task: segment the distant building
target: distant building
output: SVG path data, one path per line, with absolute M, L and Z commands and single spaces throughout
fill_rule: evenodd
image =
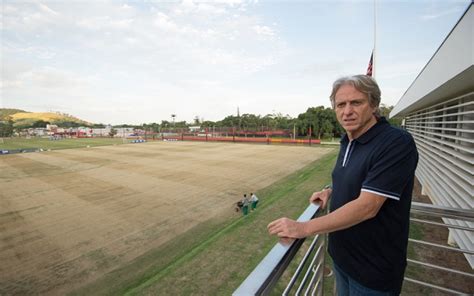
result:
M 189 126 L 189 131 L 192 132 L 199 132 L 201 131 L 201 127 L 199 126 Z
M 56 133 L 58 128 L 58 126 L 56 125 L 51 124 L 47 124 L 46 127 L 47 130 L 51 133 Z
M 389 116 L 404 117 L 404 127 L 414 136 L 420 156 L 416 175 L 422 186 L 423 193 L 427 195 L 434 204 L 457 208 L 474 210 L 474 105 L 474 31 L 474 7 L 472 1 L 467 10 L 394 108 Z M 473 251 L 474 232 L 459 230 L 450 230 L 450 240 L 455 242 L 462 248 Z M 447 223 L 473 227 L 473 223 L 447 219 Z M 471 266 L 474 267 L 474 255 L 465 255 Z
M 127 127 L 117 128 L 119 127 L 113 129 L 116 130 L 117 133 L 116 133 L 115 137 L 119 138 L 122 137 L 126 137 L 133 136 L 135 133 L 134 128 Z
M 110 125 L 108 125 L 103 128 L 92 128 L 92 136 L 95 137 L 108 137 L 111 135 L 109 135 L 112 128 L 112 126 Z
M 37 137 L 47 136 L 49 134 L 46 128 L 30 128 L 26 129 L 26 136 L 39 136 Z

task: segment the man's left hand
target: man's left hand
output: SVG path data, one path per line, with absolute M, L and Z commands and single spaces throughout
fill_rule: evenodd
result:
M 280 218 L 270 223 L 267 227 L 268 230 L 271 235 L 277 235 L 278 237 L 297 238 L 302 238 L 308 236 L 305 232 L 305 228 L 303 223 L 292 220 L 288 218 Z

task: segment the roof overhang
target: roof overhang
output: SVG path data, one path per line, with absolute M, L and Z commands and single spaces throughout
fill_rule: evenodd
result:
M 402 116 L 412 112 L 440 102 L 445 100 L 474 90 L 474 39 L 473 35 L 474 17 L 474 6 L 472 1 L 464 14 L 420 73 L 404 94 L 391 112 L 389 117 Z

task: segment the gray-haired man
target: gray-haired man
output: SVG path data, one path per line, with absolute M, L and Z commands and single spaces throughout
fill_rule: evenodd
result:
M 410 134 L 400 129 L 392 127 L 378 112 L 381 95 L 378 85 L 372 77 L 364 75 L 356 75 L 339 79 L 334 82 L 330 98 L 338 121 L 347 133 L 342 139 L 338 160 L 332 173 L 332 187 L 313 194 L 310 199 L 311 203 L 319 200 L 324 208 L 331 196 L 330 214 L 302 223 L 286 218 L 281 218 L 272 222 L 268 226 L 269 233 L 282 237 L 300 238 L 319 233 L 329 233 L 329 241 L 328 250 L 333 260 L 336 273 L 336 286 L 339 295 L 400 295 L 406 263 L 406 254 L 409 225 L 409 214 L 415 171 L 418 159 L 418 155 L 414 141 Z

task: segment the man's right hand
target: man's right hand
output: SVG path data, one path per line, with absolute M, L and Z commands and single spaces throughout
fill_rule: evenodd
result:
M 322 210 L 323 209 L 325 209 L 330 196 L 332 191 L 333 190 L 329 188 L 327 189 L 323 189 L 322 191 L 316 192 L 313 193 L 309 200 L 311 204 L 312 203 L 321 203 Z

